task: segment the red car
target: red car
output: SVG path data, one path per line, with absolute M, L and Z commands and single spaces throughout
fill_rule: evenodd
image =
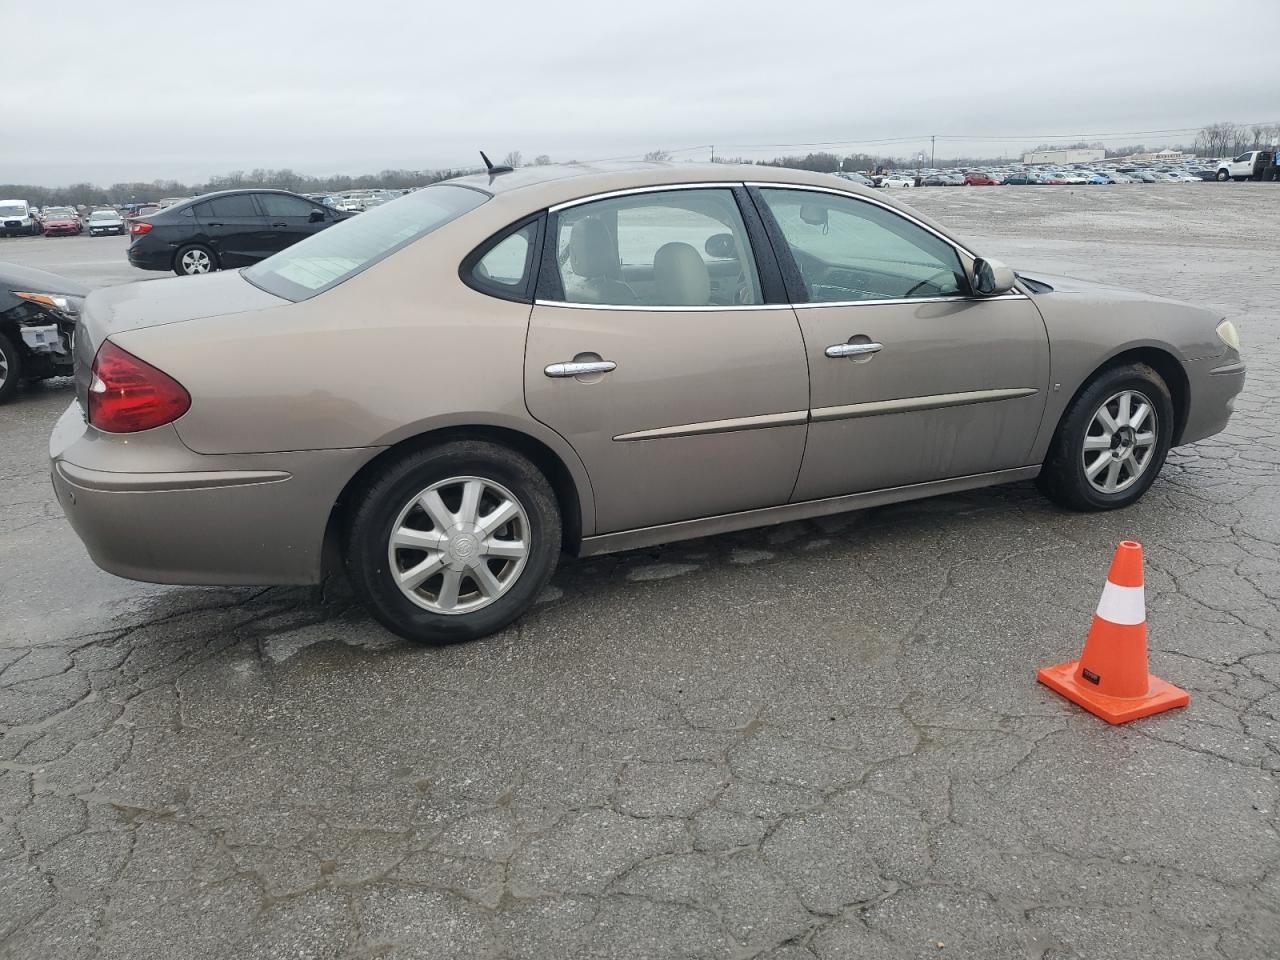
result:
M 43 223 L 43 231 L 45 236 L 64 235 L 76 235 L 82 232 L 83 227 L 79 218 L 72 214 L 56 213 L 45 219 Z
M 987 174 L 979 172 L 972 172 L 965 175 L 964 184 L 974 186 L 999 185 L 999 181 L 995 179 Z

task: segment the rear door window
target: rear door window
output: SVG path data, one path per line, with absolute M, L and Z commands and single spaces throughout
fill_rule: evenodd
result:
M 220 220 L 237 219 L 260 216 L 250 194 L 236 194 L 214 198 L 195 205 L 196 215 L 203 220 Z

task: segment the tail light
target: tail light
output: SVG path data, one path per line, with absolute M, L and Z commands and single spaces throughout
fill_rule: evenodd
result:
M 130 433 L 165 425 L 179 418 L 190 408 L 191 398 L 185 388 L 171 377 L 110 342 L 105 341 L 94 359 L 88 398 L 88 422 L 99 430 L 114 433 Z
M 129 233 L 133 236 L 141 236 L 151 231 L 153 227 L 152 223 L 141 221 L 131 221 L 129 227 Z

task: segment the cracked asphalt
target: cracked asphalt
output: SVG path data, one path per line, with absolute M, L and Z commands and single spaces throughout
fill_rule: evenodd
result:
M 585 561 L 566 559 L 539 606 L 517 626 L 482 642 L 442 649 L 412 648 L 378 628 L 336 583 L 324 590 L 170 588 L 127 583 L 95 570 L 61 516 L 47 481 L 46 437 L 72 393 L 64 381 L 27 391 L 0 411 L 0 939 L 2 958 L 773 958 L 1264 958 L 1280 950 L 1280 325 L 1280 185 L 911 190 L 908 199 L 1020 268 L 1072 274 L 1219 306 L 1242 330 L 1250 379 L 1226 434 L 1175 452 L 1143 502 L 1121 514 L 1075 515 L 1052 508 L 1029 483 Z M 1036 668 L 1077 656 L 1117 540 L 1144 543 L 1153 671 L 1192 692 L 1191 707 L 1114 729 L 1034 683 Z M 0 259 L 50 258 L 42 241 L 0 243 Z M 96 263 L 85 270 L 105 281 L 137 276 Z

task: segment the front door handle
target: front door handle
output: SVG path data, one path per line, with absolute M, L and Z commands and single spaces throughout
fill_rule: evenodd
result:
M 843 358 L 874 354 L 883 349 L 883 344 L 873 341 L 868 342 L 844 343 L 828 346 L 825 351 L 825 355 L 830 358 Z
M 616 363 L 612 361 L 601 360 L 597 361 L 577 361 L 553 363 L 544 368 L 544 372 L 547 377 L 554 378 L 569 378 L 587 375 L 597 375 L 611 372 L 616 369 Z

